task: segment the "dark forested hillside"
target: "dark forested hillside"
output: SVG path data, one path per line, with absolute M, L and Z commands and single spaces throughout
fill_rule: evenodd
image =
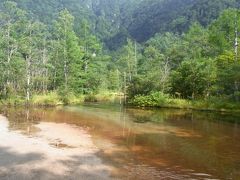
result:
M 115 1 L 109 0 L 50 0 L 52 1 L 46 0 L 41 1 L 37 0 L 15 0 L 18 4 L 19 7 L 24 9 L 31 13 L 29 15 L 34 18 L 38 19 L 45 23 L 51 23 L 58 16 L 58 12 L 66 8 L 74 15 L 75 19 L 75 28 L 77 29 L 80 25 L 83 20 L 87 20 L 91 27 L 92 32 L 96 34 L 102 39 L 106 39 L 111 36 L 115 33 L 119 31 L 121 23 L 121 17 L 122 9 L 121 9 L 123 2 L 125 5 L 125 2 L 130 3 L 130 1 L 122 0 L 123 1 L 113 0 Z
M 126 42 L 126 38 L 131 36 L 139 42 L 143 42 L 154 36 L 154 34 L 161 32 L 169 32 L 167 31 L 178 33 L 186 32 L 191 23 L 197 21 L 204 26 L 207 26 L 212 20 L 216 19 L 223 10 L 230 7 L 237 7 L 237 0 L 210 0 L 212 1 L 204 0 L 50 0 L 15 0 L 21 8 L 30 11 L 32 17 L 37 18 L 46 23 L 50 23 L 54 19 L 56 19 L 57 13 L 66 7 L 75 17 L 75 25 L 77 29 L 79 27 L 83 19 L 85 19 L 90 23 L 92 31 L 106 43 L 110 49 L 116 49 L 116 44 L 123 43 Z
M 161 0 L 163 1 L 155 0 L 149 1 L 144 1 L 133 11 L 132 16 L 131 22 L 129 22 L 128 28 L 131 35 L 136 39 L 141 42 L 145 41 L 151 37 L 158 32 L 164 32 L 168 31 L 180 33 L 185 32 L 191 24 L 191 23 L 196 21 L 203 25 L 203 26 L 207 26 L 212 20 L 216 19 L 223 10 L 227 8 L 238 6 L 235 0 L 181 0 Z

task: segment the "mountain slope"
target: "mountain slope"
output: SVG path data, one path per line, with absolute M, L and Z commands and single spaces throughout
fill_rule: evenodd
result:
M 238 6 L 235 0 L 188 0 L 166 0 L 162 1 L 156 0 L 150 1 L 145 1 L 141 3 L 141 5 L 136 8 L 132 14 L 132 22 L 130 22 L 128 26 L 128 30 L 132 37 L 136 39 L 141 42 L 146 41 L 156 33 L 169 31 L 179 33 L 186 31 L 192 22 L 197 21 L 204 26 L 206 26 L 215 19 L 219 16 L 220 12 L 227 8 L 232 7 Z
M 21 7 L 32 12 L 32 17 L 37 18 L 46 23 L 50 23 L 57 17 L 57 13 L 62 9 L 67 8 L 75 16 L 76 28 L 78 28 L 83 20 L 84 19 L 88 20 L 92 30 L 110 49 L 114 49 L 124 43 L 125 43 L 127 37 L 131 37 L 139 42 L 144 42 L 153 36 L 157 33 L 162 33 L 168 31 L 176 33 L 181 33 L 186 31 L 191 24 L 193 22 L 197 21 L 204 26 L 206 26 L 215 19 L 216 19 L 223 10 L 230 7 L 238 7 L 238 3 L 237 0 L 160 0 L 50 0 L 15 0 L 19 5 Z

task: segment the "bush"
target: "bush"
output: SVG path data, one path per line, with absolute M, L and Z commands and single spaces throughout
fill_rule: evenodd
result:
M 130 100 L 130 104 L 137 105 L 135 106 L 148 107 L 162 107 L 166 105 L 167 105 L 169 99 L 170 99 L 169 95 L 167 95 L 161 92 L 155 92 L 145 96 L 139 95 L 138 95 L 133 98 L 133 100 Z

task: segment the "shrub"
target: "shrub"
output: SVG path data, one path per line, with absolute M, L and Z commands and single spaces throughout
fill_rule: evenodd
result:
M 161 92 L 155 92 L 145 96 L 139 95 L 135 96 L 130 102 L 130 104 L 131 104 L 143 107 L 161 107 L 166 105 L 168 101 L 169 97 L 169 95 L 167 95 Z

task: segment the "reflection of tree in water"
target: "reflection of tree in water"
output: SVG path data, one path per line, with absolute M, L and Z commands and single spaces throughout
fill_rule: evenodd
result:
M 38 129 L 34 126 L 40 122 L 42 115 L 41 113 L 45 113 L 40 111 L 35 111 L 31 109 L 25 108 L 27 109 L 21 108 L 9 108 L 7 109 L 3 109 L 1 113 L 8 118 L 9 123 L 9 127 L 8 127 L 10 131 L 20 131 L 25 134 L 30 135 L 38 130 Z
M 167 120 L 173 118 L 185 117 L 188 113 L 189 115 L 189 111 L 183 110 L 171 110 L 167 109 L 153 110 L 144 110 L 134 109 L 130 109 L 126 112 L 132 117 L 134 122 L 137 123 L 145 123 L 149 122 L 162 123 Z
M 240 122 L 240 113 L 236 112 L 214 112 L 208 111 L 210 112 L 204 112 L 194 111 L 193 113 L 196 119 L 206 120 L 210 121 L 209 120 L 217 122 L 217 121 L 220 122 L 226 122 L 239 124 Z
M 173 109 L 143 109 L 145 110 L 139 109 L 128 109 L 127 111 L 128 115 L 132 118 L 135 123 L 145 123 L 149 122 L 162 123 L 165 121 L 172 120 L 180 120 L 178 121 L 184 120 L 192 121 L 194 120 L 209 121 L 220 122 L 218 123 L 225 122 L 240 124 L 240 113 L 226 112 L 222 112 L 202 111 L 189 110 Z
M 239 159 L 238 148 L 237 142 L 239 142 L 239 128 L 235 128 L 225 120 L 238 117 L 240 115 L 225 113 L 202 112 L 189 110 L 175 110 L 171 109 L 147 110 L 122 108 L 119 110 L 110 108 L 109 111 L 107 107 L 103 109 L 90 108 L 82 109 L 76 113 L 65 110 L 43 109 L 8 109 L 2 110 L 2 114 L 8 116 L 9 122 L 10 130 L 19 130 L 25 134 L 30 135 L 35 131 L 34 126 L 41 121 L 49 121 L 72 124 L 85 127 L 91 127 L 89 131 L 105 140 L 108 140 L 116 145 L 105 147 L 100 155 L 111 161 L 109 165 L 116 164 L 122 167 L 122 164 L 128 164 L 126 169 L 132 168 L 138 172 L 146 169 L 145 167 L 141 167 L 141 163 L 149 164 L 149 167 L 161 167 L 165 162 L 171 167 L 177 164 L 184 165 L 184 168 L 192 168 L 200 172 L 207 172 L 212 167 L 218 170 L 220 177 L 224 177 L 234 171 L 237 172 L 239 169 L 236 159 Z M 230 150 L 236 155 L 226 152 Z M 229 157 L 224 156 L 228 153 Z M 137 173 L 132 172 L 134 176 Z M 183 171 L 179 174 L 185 174 Z M 210 174 L 215 172 L 209 171 Z
M 145 162 L 148 164 L 154 164 L 155 167 L 168 159 L 167 165 L 171 167 L 177 164 L 184 164 L 186 168 L 194 168 L 197 172 L 216 173 L 210 169 L 214 166 L 218 171 L 217 175 L 222 178 L 226 178 L 232 172 L 231 176 L 236 177 L 239 169 L 236 164 L 237 162 L 224 156 L 226 149 L 230 149 L 235 152 L 238 147 L 227 137 L 232 137 L 233 128 L 225 119 L 232 115 L 224 113 L 224 116 L 220 113 L 179 110 L 166 110 L 162 109 L 158 111 L 152 110 L 142 110 L 130 109 L 126 111 L 130 118 L 136 125 L 129 128 L 133 132 L 130 136 L 126 136 L 126 145 L 129 149 L 128 156 L 132 158 L 134 157 L 133 162 Z M 143 126 L 152 128 L 151 124 L 155 126 L 158 131 L 151 132 L 151 129 L 145 130 L 144 133 L 134 133 L 138 128 Z M 229 143 L 226 143 L 223 139 L 228 138 Z M 230 125 L 226 127 L 226 123 Z M 237 134 L 238 130 L 237 129 L 235 134 Z M 147 123 L 145 125 L 141 123 Z M 195 177 L 193 175 L 189 177 Z

